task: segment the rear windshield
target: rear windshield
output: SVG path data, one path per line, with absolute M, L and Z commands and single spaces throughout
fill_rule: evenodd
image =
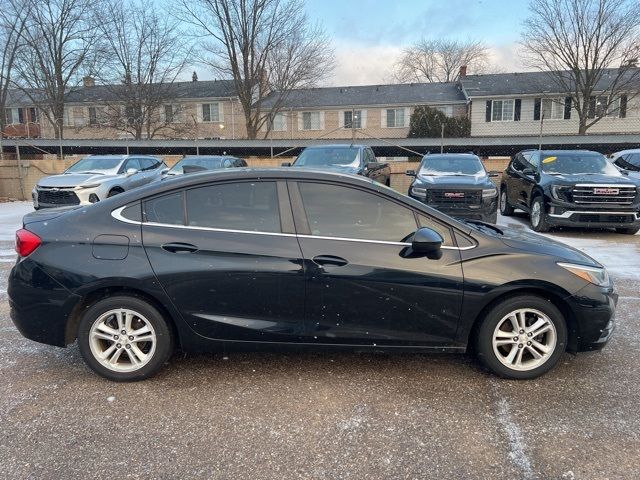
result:
M 541 167 L 544 172 L 552 174 L 596 174 L 619 175 L 619 172 L 615 166 L 606 159 L 603 155 L 598 153 L 563 152 L 561 153 L 545 154 L 542 156 Z
M 329 148 L 319 148 L 305 149 L 298 157 L 293 166 L 353 166 L 355 167 L 359 165 L 359 149 L 351 147 Z
M 443 156 L 430 156 L 423 159 L 420 169 L 420 174 L 429 176 L 436 175 L 452 175 L 473 176 L 484 173 L 484 168 L 479 158 L 475 157 Z

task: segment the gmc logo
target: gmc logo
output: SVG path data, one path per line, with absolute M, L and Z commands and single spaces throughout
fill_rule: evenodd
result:
M 593 193 L 597 195 L 618 195 L 619 193 L 619 189 L 615 188 L 594 188 L 594 189 Z
M 445 192 L 444 195 L 445 198 L 463 198 L 465 197 L 465 193 L 463 192 Z

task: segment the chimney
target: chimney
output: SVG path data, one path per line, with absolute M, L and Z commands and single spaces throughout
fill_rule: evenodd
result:
M 89 76 L 85 76 L 84 78 L 83 76 L 83 83 L 84 87 L 91 87 L 95 86 L 95 80 L 93 77 Z
M 459 76 L 461 79 L 466 77 L 467 73 L 467 65 L 461 65 L 459 69 Z
M 193 71 L 192 78 L 192 82 L 196 82 L 198 81 L 198 77 L 196 71 Z

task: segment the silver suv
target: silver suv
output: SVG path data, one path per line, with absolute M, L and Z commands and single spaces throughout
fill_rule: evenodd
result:
M 44 177 L 38 181 L 32 192 L 32 196 L 35 209 L 72 205 L 91 204 L 125 191 L 135 188 L 160 179 L 168 170 L 163 161 L 155 157 L 136 155 L 90 155 L 78 161 L 61 174 Z

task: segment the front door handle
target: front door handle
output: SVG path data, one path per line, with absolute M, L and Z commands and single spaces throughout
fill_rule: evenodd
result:
M 313 257 L 312 261 L 320 266 L 344 266 L 348 264 L 348 261 L 345 259 L 340 257 L 329 255 L 321 255 Z
M 161 248 L 166 251 L 173 253 L 194 253 L 199 250 L 197 246 L 191 244 L 175 242 L 176 243 L 171 243 L 163 244 Z

